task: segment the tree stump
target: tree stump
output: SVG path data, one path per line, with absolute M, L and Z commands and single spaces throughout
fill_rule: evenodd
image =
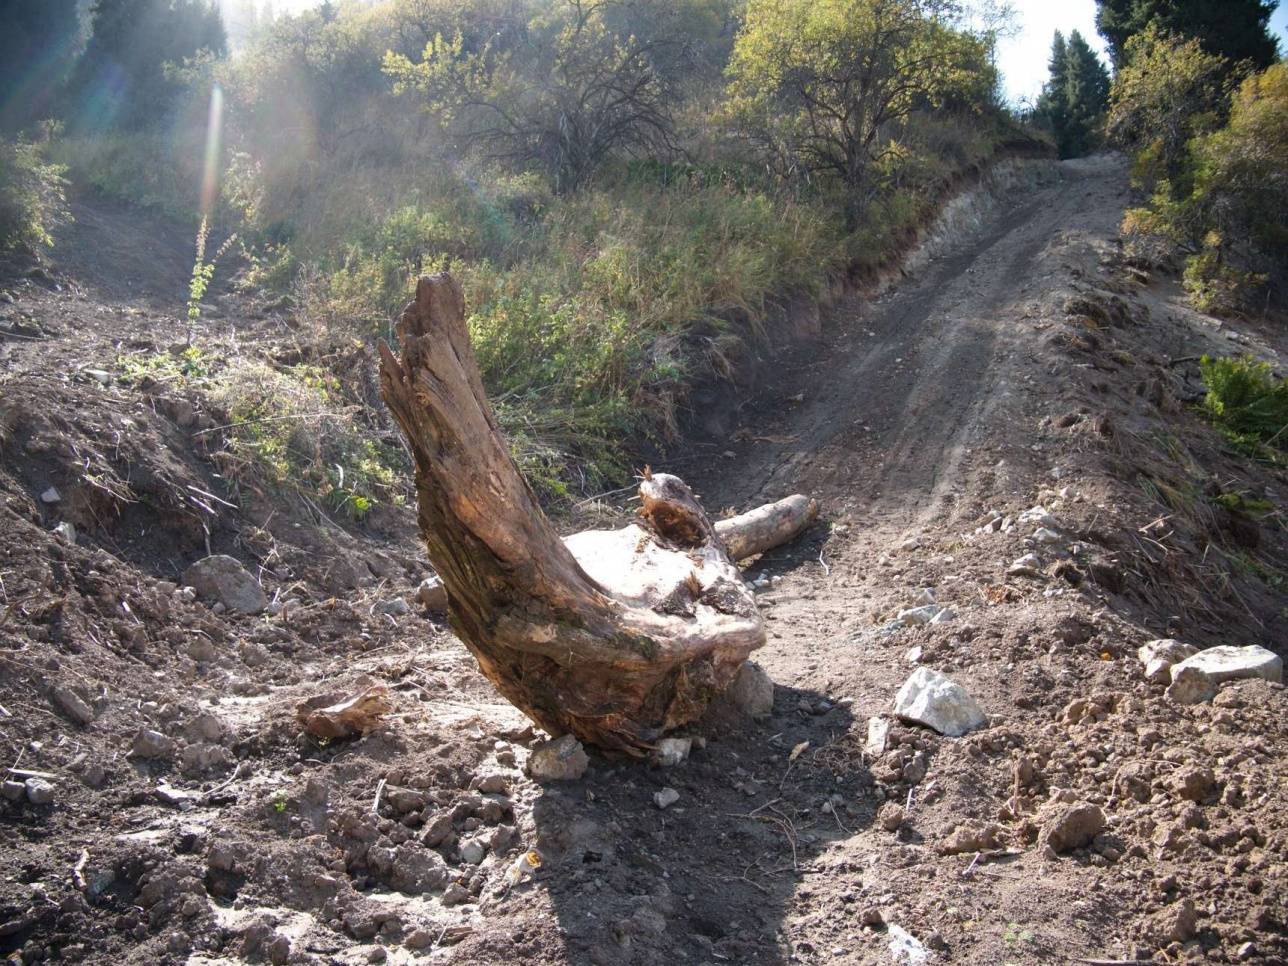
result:
M 598 746 L 644 756 L 666 731 L 697 718 L 729 684 L 748 655 L 765 642 L 765 630 L 752 595 L 713 525 L 685 484 L 675 476 L 645 473 L 638 522 L 617 531 L 588 531 L 561 540 L 513 462 L 484 391 L 466 327 L 463 296 L 457 283 L 446 273 L 421 278 L 397 326 L 402 358 L 381 344 L 381 393 L 409 442 L 415 464 L 420 529 L 432 563 L 447 591 L 450 624 L 500 693 L 553 735 L 569 733 Z M 800 530 L 817 511 L 795 506 Z M 774 520 L 779 537 L 784 532 L 780 513 Z M 762 544 L 767 524 L 758 520 Z

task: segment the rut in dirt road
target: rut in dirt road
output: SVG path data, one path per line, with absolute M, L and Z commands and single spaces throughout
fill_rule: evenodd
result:
M 898 287 L 871 302 L 854 296 L 836 307 L 831 322 L 833 343 L 822 352 L 815 346 L 770 385 L 746 421 L 768 420 L 765 437 L 785 442 L 760 442 L 737 453 L 738 473 L 727 490 L 718 479 L 698 485 L 725 505 L 741 505 L 800 489 L 907 527 L 936 515 L 951 492 L 964 455 L 998 396 L 1006 392 L 1006 373 L 998 364 L 1012 349 L 1011 327 L 1025 314 L 1024 303 L 1042 284 L 1035 276 L 1036 259 L 1054 238 L 1074 227 L 1110 232 L 1122 216 L 1124 178 L 1120 165 L 1109 159 L 1058 164 L 1056 183 L 1001 200 L 1005 211 Z M 796 407 L 789 400 L 799 394 L 804 400 Z

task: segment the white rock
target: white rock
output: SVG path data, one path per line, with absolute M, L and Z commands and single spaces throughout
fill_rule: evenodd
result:
M 377 615 L 404 616 L 410 613 L 411 607 L 404 597 L 395 597 L 384 601 L 377 602 L 372 608 L 372 613 Z
M 937 605 L 929 604 L 907 609 L 900 609 L 895 620 L 907 626 L 913 626 L 929 623 L 942 609 Z
M 920 590 L 915 599 L 916 605 L 932 605 L 936 603 L 935 592 L 933 588 L 926 587 Z
M 1021 513 L 1018 519 L 1021 524 L 1033 524 L 1039 527 L 1054 530 L 1059 528 L 1059 521 L 1042 506 L 1036 506 Z
M 885 754 L 891 723 L 888 718 L 881 716 L 872 716 L 868 722 L 868 732 L 864 750 L 869 754 L 875 757 Z
M 662 767 L 673 767 L 688 759 L 692 745 L 692 738 L 672 738 L 663 738 L 655 744 L 655 762 Z
M 653 799 L 656 805 L 660 809 L 666 809 L 680 799 L 680 795 L 674 788 L 666 787 L 655 793 Z
M 920 645 L 910 648 L 905 655 L 905 660 L 909 663 L 916 664 L 920 661 L 923 654 L 923 649 Z
M 1033 534 L 1033 539 L 1041 543 L 1052 544 L 1060 541 L 1061 537 L 1059 533 L 1047 527 L 1039 527 Z
M 226 555 L 216 554 L 202 559 L 193 564 L 184 572 L 184 583 L 194 588 L 201 597 L 214 603 L 222 603 L 227 610 L 235 613 L 250 614 L 260 613 L 267 607 L 267 597 L 255 576 L 236 559 Z
M 588 767 L 589 759 L 582 745 L 573 735 L 569 734 L 555 740 L 544 743 L 534 749 L 527 762 L 527 771 L 532 778 L 539 781 L 562 781 L 579 779 Z
M 1167 691 L 1167 697 L 1180 704 L 1194 704 L 1209 700 L 1214 697 L 1220 684 L 1226 681 L 1245 678 L 1258 678 L 1281 684 L 1283 677 L 1283 660 L 1267 649 L 1256 645 L 1244 646 L 1218 646 L 1201 651 L 1171 666 L 1171 684 Z
M 940 609 L 938 613 L 930 621 L 931 625 L 938 624 L 943 624 L 952 621 L 956 616 L 955 612 L 949 608 L 945 607 Z
M 1040 577 L 1042 564 L 1040 559 L 1036 554 L 1028 553 L 1013 562 L 1007 569 L 1008 576 Z
M 899 690 L 894 703 L 894 713 L 899 717 L 927 726 L 942 734 L 956 737 L 987 724 L 988 719 L 974 699 L 966 690 L 941 673 L 925 667 L 920 667 L 912 673 Z
M 443 612 L 447 610 L 448 603 L 447 592 L 440 578 L 431 575 L 421 582 L 416 592 L 416 598 L 421 605 L 430 611 Z
M 470 839 L 461 843 L 460 848 L 460 854 L 463 862 L 470 865 L 479 865 L 485 856 L 486 852 L 486 847 L 483 842 L 476 839 Z
M 77 538 L 76 530 L 73 524 L 69 521 L 63 521 L 53 528 L 53 532 L 57 534 L 70 543 L 75 543 Z
M 51 486 L 40 494 L 41 501 L 47 504 L 55 504 L 61 501 L 61 495 L 55 487 Z
M 920 548 L 922 545 L 921 541 L 919 537 L 914 536 L 906 539 L 900 544 L 900 549 L 907 551 L 912 551 Z
M 37 805 L 51 804 L 55 797 L 55 786 L 49 782 L 39 777 L 26 778 L 25 785 L 26 797 L 30 803 Z
M 1145 678 L 1154 683 L 1167 683 L 1171 681 L 1170 670 L 1173 665 L 1199 652 L 1196 647 L 1171 639 L 1158 639 L 1147 642 L 1138 649 L 1138 658 L 1145 667 Z

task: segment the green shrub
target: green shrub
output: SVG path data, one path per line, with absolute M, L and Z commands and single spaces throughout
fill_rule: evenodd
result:
M 22 248 L 35 252 L 53 245 L 51 230 L 68 217 L 64 193 L 66 185 L 65 168 L 46 160 L 44 145 L 22 140 L 14 142 L 0 140 L 0 250 Z
M 1204 410 L 1237 446 L 1249 452 L 1263 455 L 1269 447 L 1282 452 L 1288 449 L 1288 382 L 1275 378 L 1269 364 L 1248 357 L 1234 358 L 1216 358 L 1205 356 L 1200 361 L 1202 377 L 1208 391 L 1203 403 Z

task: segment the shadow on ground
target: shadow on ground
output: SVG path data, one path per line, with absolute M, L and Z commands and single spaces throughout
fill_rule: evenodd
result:
M 852 732 L 852 714 L 822 693 L 778 686 L 773 716 L 758 721 L 717 714 L 689 732 L 699 739 L 690 759 L 674 769 L 596 759 L 584 780 L 571 789 L 547 785 L 534 808 L 539 847 L 546 863 L 545 884 L 554 903 L 569 962 L 601 964 L 722 961 L 753 964 L 782 963 L 805 948 L 793 948 L 789 918 L 794 897 L 830 844 L 848 838 L 873 820 L 872 779 L 862 761 L 860 736 Z M 667 788 L 679 794 L 675 803 L 661 809 L 654 797 Z

